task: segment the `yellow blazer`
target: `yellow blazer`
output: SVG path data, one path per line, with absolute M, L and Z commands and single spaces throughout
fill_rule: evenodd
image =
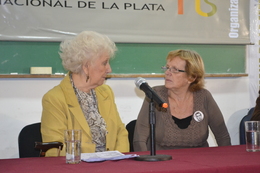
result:
M 73 88 L 70 81 L 69 74 L 67 76 L 62 80 L 60 84 L 49 91 L 43 96 L 42 103 L 43 108 L 41 122 L 41 130 L 43 142 L 59 141 L 64 143 L 64 129 L 78 129 L 82 130 L 81 153 L 91 153 L 95 152 L 95 145 L 92 141 L 92 137 L 90 129 L 78 101 Z M 112 150 L 117 150 L 121 152 L 129 152 L 129 148 L 128 133 L 125 126 L 122 122 L 117 109 L 114 99 L 114 95 L 111 89 L 108 85 L 104 84 L 100 86 L 95 88 L 95 91 L 97 96 L 98 106 L 99 112 L 106 122 L 108 134 L 106 136 L 106 149 L 111 151 Z M 46 156 L 57 156 L 57 149 L 50 149 L 46 154 Z M 60 154 L 61 156 L 65 156 L 65 145 Z

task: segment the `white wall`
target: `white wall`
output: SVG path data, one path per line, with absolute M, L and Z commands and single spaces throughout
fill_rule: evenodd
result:
M 56 79 L 10 79 L 1 78 L 0 81 L 0 139 L 1 148 L 0 146 L 0 159 L 5 158 L 19 158 L 18 147 L 18 134 L 23 127 L 28 124 L 40 121 L 42 108 L 41 105 L 41 99 L 44 93 L 45 93 L 54 86 L 58 84 L 61 80 L 60 78 Z M 247 112 L 250 107 L 249 88 L 249 77 L 235 77 L 233 78 L 206 78 L 206 87 L 212 94 L 221 109 L 230 133 L 233 145 L 239 144 L 238 127 L 240 120 Z M 106 83 L 111 86 L 115 94 L 116 101 L 122 120 L 125 124 L 129 122 L 133 119 L 136 119 L 144 97 L 144 93 L 134 86 L 134 78 L 114 78 L 108 80 Z M 147 82 L 151 86 L 164 84 L 163 79 L 157 78 L 146 78 Z M 209 140 L 211 146 L 215 146 L 215 142 L 211 136 Z

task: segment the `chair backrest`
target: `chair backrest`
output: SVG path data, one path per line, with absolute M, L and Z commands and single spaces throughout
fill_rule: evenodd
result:
M 20 158 L 29 157 L 39 157 L 40 153 L 40 151 L 41 150 L 33 148 L 35 147 L 35 141 L 42 142 L 41 131 L 40 133 L 41 123 L 35 123 L 26 126 L 20 131 L 18 139 L 19 155 Z
M 59 149 L 57 153 L 58 153 L 57 156 L 59 155 L 59 151 L 62 150 L 63 146 L 63 143 L 59 142 L 42 142 L 42 138 L 40 128 L 41 130 L 41 123 L 35 123 L 25 126 L 20 132 L 18 138 L 19 156 L 20 158 L 31 157 L 40 157 L 38 156 L 44 157 L 46 151 L 52 148 L 56 148 Z
M 239 128 L 240 142 L 241 146 L 243 144 L 246 144 L 245 133 L 245 121 L 250 121 L 250 120 L 252 117 L 254 111 L 254 107 L 252 108 L 248 111 L 248 114 L 244 116 L 240 122 Z
M 126 128 L 128 132 L 128 136 L 130 147 L 130 152 L 133 152 L 134 151 L 133 146 L 133 141 L 134 133 L 136 122 L 136 120 L 133 120 L 127 124 L 126 127 Z

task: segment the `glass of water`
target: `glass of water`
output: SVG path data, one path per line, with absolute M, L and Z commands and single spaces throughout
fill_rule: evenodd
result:
M 260 151 L 260 121 L 246 121 L 245 124 L 246 141 L 246 150 L 249 152 L 255 152 Z
M 64 133 L 64 137 L 66 148 L 66 163 L 71 164 L 77 164 L 81 162 L 81 130 L 65 130 Z

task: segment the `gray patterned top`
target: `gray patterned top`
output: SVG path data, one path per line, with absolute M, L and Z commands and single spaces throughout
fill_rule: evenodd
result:
M 87 93 L 79 90 L 74 84 L 71 76 L 70 75 L 71 82 L 80 105 L 86 119 L 91 130 L 92 136 L 92 142 L 96 144 L 96 152 L 101 152 L 106 150 L 106 133 L 107 135 L 106 125 L 105 121 L 99 113 L 97 105 L 98 105 L 95 92 L 94 89 L 91 89 L 90 93 Z

